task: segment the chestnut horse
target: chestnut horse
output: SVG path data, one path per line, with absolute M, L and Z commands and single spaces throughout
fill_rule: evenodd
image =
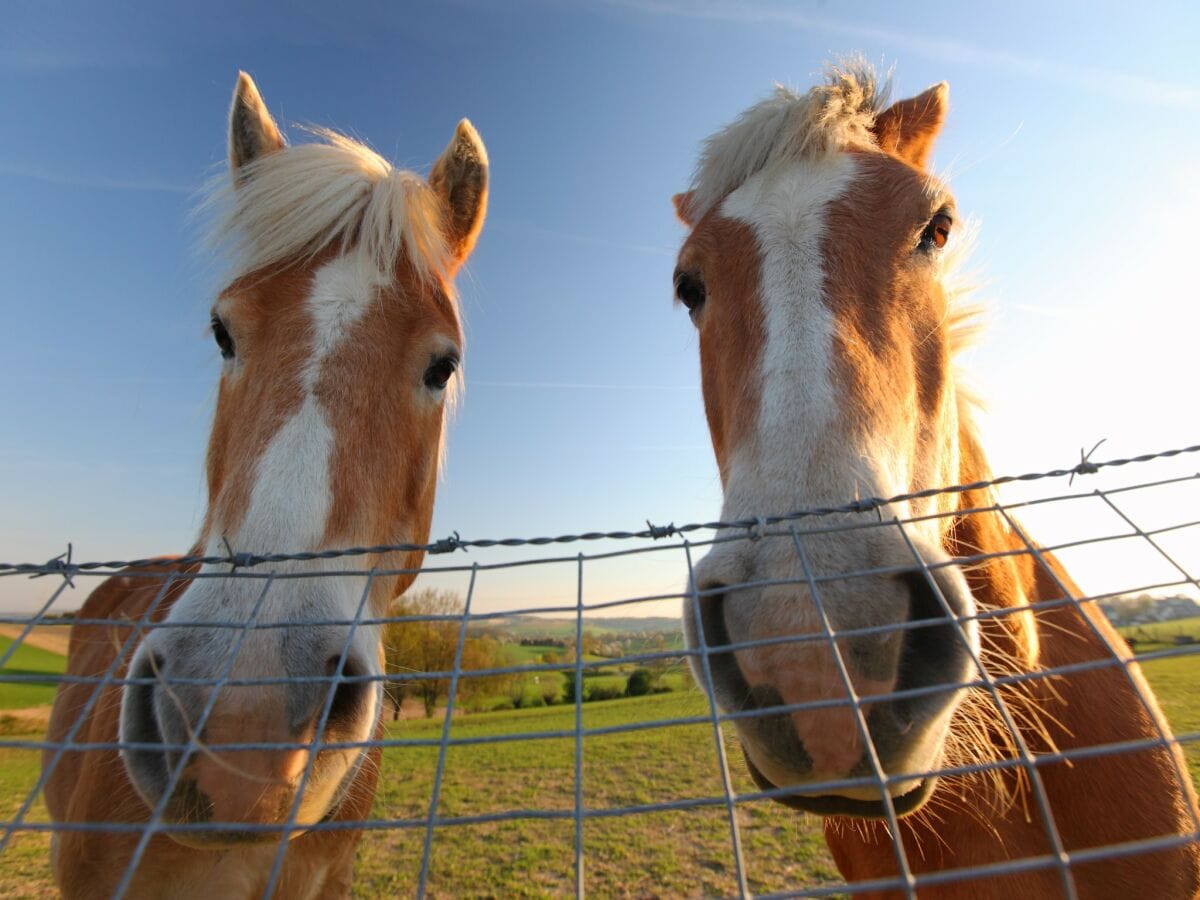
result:
M 153 896 L 261 897 L 281 856 L 274 896 L 323 898 L 348 894 L 358 829 L 305 830 L 317 822 L 359 822 L 370 814 L 380 751 L 361 746 L 380 733 L 382 663 L 379 627 L 356 623 L 383 615 L 389 602 L 410 585 L 413 575 L 307 577 L 344 569 L 416 569 L 423 552 L 374 553 L 346 560 L 289 560 L 237 573 L 226 563 L 127 570 L 96 587 L 82 611 L 70 638 L 68 676 L 55 701 L 43 763 L 46 803 L 55 822 L 77 827 L 56 831 L 52 854 L 56 881 L 66 897 Z M 369 149 L 336 133 L 322 132 L 321 140 L 288 148 L 249 76 L 241 74 L 235 90 L 228 134 L 231 177 L 218 192 L 226 213 L 216 236 L 229 246 L 234 271 L 212 308 L 212 334 L 224 360 L 207 459 L 208 507 L 193 555 L 288 554 L 340 547 L 422 544 L 428 539 L 447 406 L 456 386 L 464 336 L 451 280 L 474 246 L 485 215 L 488 169 L 485 148 L 465 119 L 427 179 L 394 168 Z M 117 749 L 70 750 L 83 742 Z
M 757 784 L 791 807 L 824 815 L 826 841 L 843 876 L 872 896 L 972 897 L 1192 897 L 1200 886 L 1196 798 L 1178 747 L 1128 647 L 1092 604 L 1072 602 L 1080 593 L 1053 557 L 1029 542 L 987 488 L 896 502 L 865 520 L 851 512 L 821 520 L 820 528 L 777 528 L 752 541 L 726 530 L 695 568 L 684 623 L 690 649 L 744 645 L 692 661 L 697 677 L 734 718 L 747 766 Z M 951 361 L 973 323 L 950 279 L 959 228 L 953 197 L 927 165 L 948 106 L 945 83 L 889 107 L 872 71 L 851 65 L 803 95 L 780 89 L 707 141 L 690 190 L 675 197 L 677 213 L 690 230 L 678 258 L 674 290 L 698 330 L 704 404 L 722 482 L 726 522 L 986 480 L 990 472 Z

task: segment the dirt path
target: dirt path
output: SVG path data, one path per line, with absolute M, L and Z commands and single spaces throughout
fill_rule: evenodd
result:
M 66 624 L 60 625 L 43 625 L 35 626 L 31 633 L 26 637 L 24 642 L 32 646 L 45 650 L 63 655 L 67 655 L 70 626 Z M 14 640 L 20 637 L 24 626 L 3 623 L 0 627 L 0 635 Z

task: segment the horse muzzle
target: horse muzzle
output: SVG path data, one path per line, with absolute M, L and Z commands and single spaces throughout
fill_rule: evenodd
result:
M 817 814 L 886 817 L 888 800 L 898 816 L 916 811 L 932 794 L 950 721 L 972 679 L 979 645 L 974 603 L 961 572 L 949 565 L 905 571 L 883 566 L 884 574 L 817 583 L 803 578 L 763 577 L 740 586 L 702 580 L 703 563 L 697 569 L 697 593 L 684 610 L 689 649 L 706 648 L 707 664 L 693 657 L 693 670 L 703 686 L 710 677 L 715 700 L 734 722 L 750 772 L 759 787 L 783 804 Z M 819 591 L 819 605 L 810 594 L 814 585 Z

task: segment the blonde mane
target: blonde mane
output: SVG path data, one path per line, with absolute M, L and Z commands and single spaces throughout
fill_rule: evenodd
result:
M 691 185 L 692 196 L 689 204 L 697 219 L 757 172 L 783 161 L 824 154 L 852 146 L 875 147 L 875 139 L 870 130 L 878 113 L 886 107 L 890 90 L 890 78 L 878 79 L 872 67 L 861 60 L 827 68 L 827 82 L 801 94 L 779 85 L 773 95 L 745 111 L 736 120 L 706 140 Z
M 333 245 L 342 253 L 356 252 L 389 283 L 402 250 L 422 280 L 444 280 L 450 256 L 442 228 L 441 204 L 422 176 L 395 168 L 371 149 L 343 135 L 324 129 L 311 129 L 318 141 L 292 146 L 262 156 L 239 169 L 234 180 L 225 173 L 215 179 L 201 208 L 217 210 L 211 241 L 229 252 L 232 281 L 268 267 L 301 263 Z

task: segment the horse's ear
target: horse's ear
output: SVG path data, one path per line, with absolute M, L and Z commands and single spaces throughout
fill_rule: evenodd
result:
M 244 72 L 240 72 L 235 89 L 230 114 L 229 153 L 231 171 L 235 176 L 244 165 L 266 154 L 281 149 L 285 142 L 279 130 L 271 117 L 253 80 Z
M 672 198 L 672 202 L 676 215 L 683 224 L 690 228 L 694 226 L 694 208 L 693 204 L 694 196 L 694 192 L 689 191 L 675 194 Z
M 920 168 L 925 168 L 931 155 L 934 142 L 943 125 L 948 110 L 949 88 L 947 82 L 941 82 L 913 98 L 899 101 L 878 115 L 872 128 L 880 148 L 901 158 Z
M 445 205 L 447 238 L 454 266 L 460 265 L 472 251 L 482 227 L 486 213 L 488 194 L 488 159 L 486 150 L 477 132 L 466 118 L 459 122 L 453 138 L 430 172 L 429 184 Z

